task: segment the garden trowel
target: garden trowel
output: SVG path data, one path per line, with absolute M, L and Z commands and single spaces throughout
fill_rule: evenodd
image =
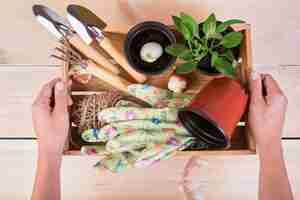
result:
M 61 42 L 63 41 L 67 41 L 85 56 L 91 59 L 102 66 L 106 69 L 115 74 L 117 74 L 120 72 L 117 66 L 108 61 L 108 59 L 101 54 L 95 49 L 90 46 L 86 45 L 84 41 L 71 29 L 68 23 L 65 19 L 49 8 L 45 6 L 41 5 L 33 5 L 33 12 L 36 17 L 37 21 L 41 24 Z
M 128 72 L 128 74 L 132 76 L 136 81 L 141 83 L 146 81 L 146 76 L 138 72 L 131 67 L 122 53 L 114 46 L 112 42 L 109 38 L 104 36 L 103 31 L 107 24 L 104 22 L 90 10 L 82 6 L 76 5 L 69 5 L 67 9 L 67 17 L 72 27 L 83 40 L 86 44 L 90 46 L 95 39 L 98 42 L 99 46 L 103 48 L 122 68 Z

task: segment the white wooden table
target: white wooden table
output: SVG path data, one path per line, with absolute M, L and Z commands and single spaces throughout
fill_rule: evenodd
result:
M 50 6 L 62 13 L 68 3 L 80 3 L 91 8 L 104 18 L 109 24 L 108 29 L 124 31 L 134 24 L 142 20 L 153 19 L 165 22 L 170 22 L 170 15 L 183 11 L 191 13 L 200 18 L 213 11 L 222 17 L 241 17 L 253 25 L 254 62 L 257 70 L 266 73 L 272 74 L 279 82 L 289 100 L 289 106 L 283 136 L 283 142 L 289 174 L 296 199 L 300 199 L 300 160 L 297 155 L 300 151 L 300 126 L 298 114 L 300 110 L 300 71 L 300 57 L 296 54 L 300 52 L 299 27 L 300 15 L 297 9 L 300 5 L 299 1 L 293 0 L 287 4 L 283 1 L 274 3 L 270 0 L 262 1 L 235 1 L 215 0 L 205 1 L 189 0 L 185 1 L 175 0 L 170 1 L 150 0 L 141 1 L 135 0 L 112 0 L 108 2 L 92 1 L 66 1 L 46 0 L 41 2 Z M 30 11 L 32 4 L 37 1 L 29 0 L 11 0 L 0 8 L 0 22 L 2 26 L 0 42 L 0 86 L 1 90 L 0 107 L 0 199 L 29 199 L 32 187 L 36 163 L 36 145 L 35 136 L 32 128 L 30 107 L 33 99 L 41 84 L 58 74 L 58 66 L 49 61 L 48 55 L 54 44 L 53 40 L 34 20 Z M 98 159 L 91 157 L 75 157 L 64 158 L 62 171 L 63 199 L 165 199 L 184 199 L 183 193 L 178 187 L 178 181 L 189 157 L 177 157 L 145 170 L 133 170 L 121 175 L 103 174 L 97 174 L 92 166 Z M 194 183 L 199 185 L 198 190 L 208 199 L 256 199 L 258 183 L 258 160 L 256 156 L 205 156 L 198 159 L 201 167 L 194 171 Z

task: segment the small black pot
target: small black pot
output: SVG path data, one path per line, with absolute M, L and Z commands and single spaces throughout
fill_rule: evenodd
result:
M 205 57 L 198 63 L 198 70 L 207 75 L 212 76 L 217 76 L 221 74 L 217 69 L 212 66 L 211 65 L 211 55 L 209 55 Z M 238 47 L 233 48 L 233 54 L 236 59 L 240 58 L 239 57 L 240 50 L 240 46 L 236 46 Z M 222 34 L 222 35 L 226 35 L 226 34 L 234 31 L 235 30 L 231 27 L 228 27 Z M 202 31 L 203 23 L 201 23 L 199 24 L 199 28 L 200 32 L 199 33 L 200 37 L 204 37 L 204 32 Z M 217 23 L 217 25 L 221 23 L 219 20 Z
M 169 28 L 169 27 L 159 22 L 151 21 L 146 21 L 135 26 L 129 31 L 125 40 L 124 47 L 124 52 L 127 59 L 130 65 L 136 70 L 144 74 L 151 75 L 156 75 L 160 74 L 164 72 L 172 66 L 175 62 L 176 58 L 170 55 L 165 52 L 165 48 L 171 44 L 176 42 L 176 38 L 173 32 Z M 152 63 L 149 63 L 142 60 L 140 56 L 140 52 L 143 45 L 150 42 L 157 42 L 162 46 L 163 50 L 163 55 L 159 59 Z

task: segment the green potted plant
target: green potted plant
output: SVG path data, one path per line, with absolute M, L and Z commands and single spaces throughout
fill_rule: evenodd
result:
M 176 29 L 183 37 L 183 41 L 171 44 L 165 50 L 167 53 L 184 61 L 184 62 L 176 67 L 176 74 L 187 74 L 197 69 L 209 75 L 218 75 L 222 73 L 227 76 L 235 77 L 236 73 L 236 68 L 238 64 L 240 46 L 243 39 L 243 33 L 234 31 L 231 25 L 245 22 L 237 19 L 233 19 L 222 22 L 217 20 L 214 13 L 209 16 L 204 22 L 199 23 L 191 16 L 181 12 L 179 16 L 172 16 Z

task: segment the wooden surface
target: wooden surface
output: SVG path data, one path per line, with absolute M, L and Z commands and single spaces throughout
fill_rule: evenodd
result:
M 300 106 L 300 58 L 299 54 L 300 46 L 300 14 L 298 10 L 300 2 L 296 0 L 284 1 L 275 1 L 270 0 L 260 1 L 247 0 L 243 1 L 234 0 L 229 2 L 224 0 L 142 0 L 110 0 L 109 2 L 88 0 L 11 0 L 2 5 L 0 15 L 1 30 L 0 65 L 0 79 L 1 96 L 0 101 L 0 176 L 0 199 L 18 200 L 30 198 L 34 176 L 36 157 L 36 147 L 35 140 L 27 139 L 35 136 L 32 128 L 30 107 L 33 99 L 41 85 L 59 72 L 59 68 L 48 64 L 59 64 L 49 59 L 49 54 L 55 45 L 54 38 L 41 27 L 32 16 L 31 8 L 34 3 L 41 3 L 47 5 L 56 10 L 61 14 L 65 14 L 65 8 L 70 3 L 79 3 L 88 7 L 94 11 L 108 23 L 107 30 L 125 32 L 133 25 L 139 22 L 150 19 L 170 23 L 170 16 L 183 11 L 190 13 L 201 19 L 213 11 L 222 18 L 242 18 L 252 25 L 252 32 L 254 63 L 258 71 L 272 74 L 280 83 L 289 100 L 289 106 L 284 131 L 284 137 L 293 138 L 300 137 L 300 127 L 298 113 Z M 81 157 L 76 156 L 64 158 L 62 171 L 63 199 L 92 199 L 184 199 L 184 195 L 178 186 L 182 171 L 189 158 L 185 156 L 180 156 L 154 166 L 146 170 L 141 169 L 130 171 L 122 175 L 114 175 L 107 173 L 98 175 L 91 166 L 97 161 L 97 157 Z M 258 176 L 258 162 L 256 156 L 204 156 L 200 158 L 200 169 L 196 169 L 193 184 L 206 199 L 236 199 L 251 200 L 257 198 Z M 298 155 L 300 151 L 300 140 L 284 140 L 285 156 L 290 178 L 295 195 L 295 199 L 300 199 L 300 161 Z
M 211 12 L 215 12 L 221 18 L 241 18 L 252 24 L 253 30 L 254 64 L 291 65 L 300 64 L 300 58 L 298 54 L 300 51 L 300 39 L 299 35 L 300 25 L 300 13 L 297 11 L 300 6 L 300 1 L 296 0 L 282 1 L 278 1 L 266 0 L 262 1 L 254 0 L 233 0 L 229 1 L 223 0 L 160 0 L 111 0 L 107 2 L 92 0 L 67 0 L 63 1 L 57 0 L 11 0 L 6 2 L 1 8 L 0 17 L 1 31 L 0 46 L 0 63 L 13 64 L 48 64 L 54 62 L 48 58 L 50 46 L 53 46 L 54 38 L 36 22 L 31 12 L 31 8 L 34 3 L 41 3 L 49 6 L 64 15 L 66 6 L 70 3 L 78 3 L 86 6 L 93 10 L 106 21 L 108 25 L 107 29 L 112 30 L 127 31 L 132 25 L 145 20 L 158 20 L 167 23 L 171 22 L 170 16 L 178 13 L 184 11 L 195 15 L 198 19 L 202 19 Z
M 59 69 L 57 67 L 41 66 L 0 66 L 0 85 L 2 92 L 0 100 L 0 122 L 1 126 L 0 131 L 0 137 L 34 137 L 31 120 L 31 107 L 34 97 L 37 93 L 41 87 L 44 82 L 49 80 L 55 76 L 59 73 Z
M 94 157 L 75 157 L 65 157 L 63 161 L 62 173 L 63 199 L 68 200 L 77 200 L 86 199 L 90 200 L 129 199 L 136 200 L 141 199 L 150 200 L 154 199 L 175 200 L 184 200 L 184 193 L 180 190 L 178 182 L 181 180 L 184 167 L 190 157 L 181 157 L 162 162 L 147 169 L 138 169 L 129 171 L 121 175 L 107 173 L 99 174 L 91 167 L 98 159 Z M 193 169 L 189 179 L 194 188 L 205 197 L 205 200 L 225 199 L 236 200 L 252 200 L 257 199 L 258 177 L 258 162 L 256 156 L 223 156 L 219 157 L 207 156 L 202 156 L 197 161 L 201 166 Z M 0 184 L 0 195 L 1 199 L 17 200 L 24 199 L 29 199 L 31 193 L 36 165 L 36 142 L 31 140 L 25 141 L 0 140 L 0 173 L 1 177 Z M 300 172 L 299 174 L 300 162 L 297 151 L 300 152 L 300 141 L 284 141 L 285 157 L 294 194 L 296 199 L 300 199 Z

